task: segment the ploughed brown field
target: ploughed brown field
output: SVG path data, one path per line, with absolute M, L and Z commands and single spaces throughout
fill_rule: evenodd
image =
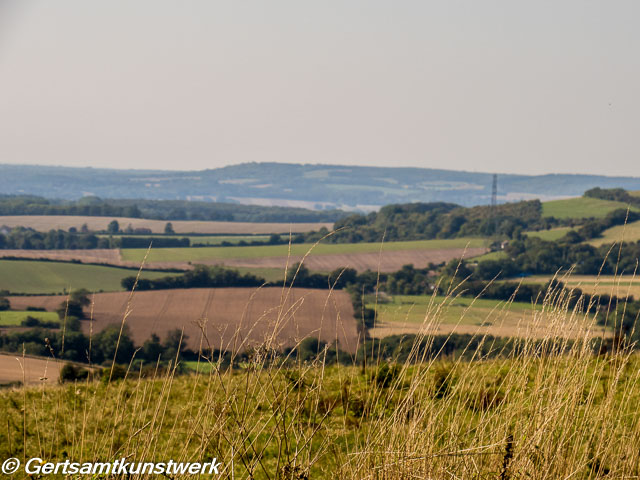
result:
M 9 227 L 23 226 L 32 228 L 39 231 L 48 231 L 52 229 L 60 229 L 67 230 L 72 227 L 79 229 L 86 223 L 88 228 L 95 231 L 106 230 L 109 223 L 113 220 L 117 220 L 121 228 L 126 228 L 130 223 L 133 228 L 148 228 L 154 233 L 163 233 L 167 220 L 157 220 L 117 217 L 69 216 L 0 216 L 0 226 L 5 225 Z M 178 234 L 196 233 L 207 234 L 260 234 L 283 233 L 301 233 L 323 228 L 332 229 L 333 223 L 264 223 L 209 221 L 171 221 L 174 231 Z
M 341 349 L 351 352 L 356 351 L 359 338 L 351 300 L 348 294 L 342 291 L 329 292 L 325 290 L 268 288 L 183 289 L 135 292 L 131 299 L 130 312 L 126 320 L 136 344 L 140 345 L 154 332 L 163 340 L 169 330 L 184 328 L 187 337 L 186 344 L 194 350 L 211 347 L 233 350 L 243 350 L 249 346 L 269 341 L 279 347 L 295 345 L 297 341 L 309 336 L 315 337 L 327 342 L 337 343 Z M 82 321 L 85 333 L 100 331 L 108 325 L 121 323 L 130 298 L 129 291 L 95 294 L 94 321 Z M 34 306 L 53 310 L 64 300 L 64 296 L 10 297 L 12 308 L 19 309 Z
M 0 384 L 5 384 L 19 382 L 24 382 L 24 384 L 51 383 L 56 383 L 59 377 L 59 373 L 64 363 L 51 359 L 44 359 L 32 357 L 23 357 L 17 354 L 6 354 L 4 353 L 0 355 Z

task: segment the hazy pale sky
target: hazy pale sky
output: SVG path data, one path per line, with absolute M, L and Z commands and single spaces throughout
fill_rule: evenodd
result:
M 640 2 L 636 0 L 375 1 L 188 0 L 0 0 L 0 163 L 14 163 L 127 168 L 203 169 L 250 161 L 263 161 L 421 167 L 521 173 L 591 173 L 640 176 Z

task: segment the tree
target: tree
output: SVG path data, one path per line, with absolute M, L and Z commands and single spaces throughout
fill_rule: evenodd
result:
M 144 359 L 150 362 L 156 362 L 160 358 L 163 353 L 163 347 L 160 342 L 160 338 L 154 333 L 152 333 L 149 339 L 145 341 L 142 347 L 141 354 Z
M 108 233 L 113 234 L 117 234 L 119 231 L 119 224 L 117 220 L 113 220 L 108 224 L 107 231 Z
M 177 355 L 178 355 L 184 350 L 186 345 L 187 335 L 183 335 L 182 331 L 179 329 L 173 329 L 167 333 L 167 335 L 163 343 L 164 353 L 164 357 L 168 360 L 175 361 Z
M 167 234 L 174 234 L 175 232 L 174 230 L 171 222 L 167 222 L 164 229 L 164 233 Z
M 0 297 L 0 311 L 5 311 L 10 309 L 11 308 L 10 303 L 8 299 L 4 297 Z
M 110 325 L 94 337 L 94 345 L 95 361 L 99 363 L 112 361 L 115 354 L 116 363 L 122 363 L 127 364 L 131 361 L 134 351 L 134 345 L 129 332 L 128 326 L 124 326 L 121 337 L 120 334 L 120 325 Z M 117 341 L 120 336 L 120 342 Z
M 79 289 L 72 292 L 69 296 L 68 300 L 63 301 L 56 310 L 60 319 L 69 318 L 75 318 L 80 319 L 84 318 L 84 313 L 83 309 L 90 304 L 89 291 L 85 289 Z

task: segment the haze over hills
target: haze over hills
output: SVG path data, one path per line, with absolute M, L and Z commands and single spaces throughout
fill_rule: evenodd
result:
M 133 170 L 13 165 L 0 165 L 0 194 L 35 194 L 51 198 L 76 199 L 91 195 L 108 198 L 183 199 L 262 205 L 296 206 L 317 209 L 340 208 L 350 210 L 373 210 L 383 205 L 393 203 L 445 201 L 467 206 L 489 204 L 491 193 L 492 173 L 468 172 L 438 169 L 370 167 L 271 163 L 245 163 L 237 165 L 201 171 Z M 527 175 L 499 174 L 498 191 L 498 202 L 506 202 L 536 198 L 547 200 L 581 195 L 584 191 L 594 187 L 610 188 L 619 187 L 629 190 L 640 190 L 640 178 L 572 174 Z

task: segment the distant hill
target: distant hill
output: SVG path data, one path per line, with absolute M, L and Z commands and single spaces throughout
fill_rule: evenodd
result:
M 91 195 L 106 198 L 130 198 L 229 202 L 253 205 L 275 205 L 322 209 L 340 208 L 344 209 L 373 210 L 385 204 L 415 202 L 449 202 L 467 206 L 484 205 L 490 203 L 492 174 L 434 169 L 339 166 L 267 163 L 247 163 L 203 171 L 124 170 L 85 168 L 0 165 L 0 194 L 36 194 L 50 198 L 73 199 Z M 584 191 L 595 187 L 640 190 L 640 178 L 558 174 L 534 176 L 499 174 L 498 187 L 498 201 L 505 202 L 538 198 L 543 201 L 582 195 Z

